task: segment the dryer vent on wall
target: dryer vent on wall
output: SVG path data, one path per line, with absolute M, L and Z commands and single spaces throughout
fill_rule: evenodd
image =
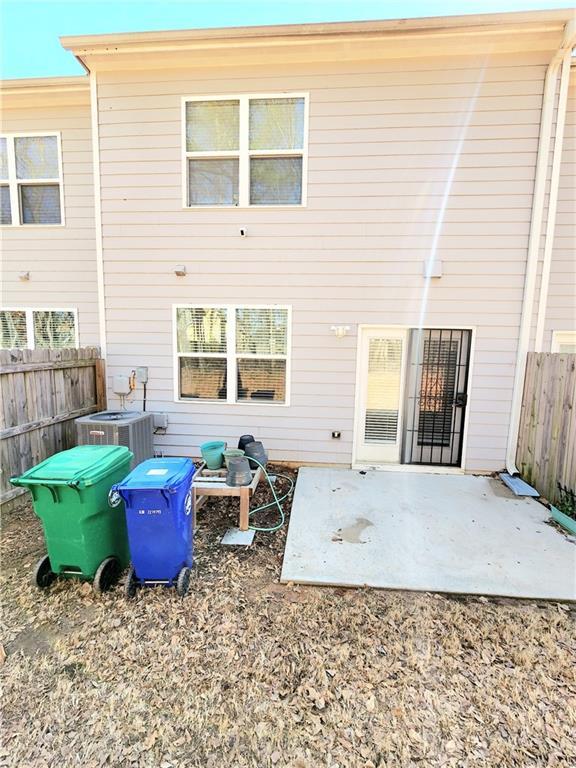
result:
M 77 431 L 77 441 L 79 445 L 93 444 L 98 445 L 119 445 L 128 447 L 134 454 L 133 467 L 154 455 L 153 444 L 153 414 L 131 411 L 105 411 L 76 419 Z

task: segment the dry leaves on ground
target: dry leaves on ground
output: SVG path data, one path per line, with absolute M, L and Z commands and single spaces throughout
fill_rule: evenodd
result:
M 573 612 L 565 606 L 455 599 L 435 595 L 288 586 L 278 584 L 285 533 L 259 534 L 249 550 L 222 547 L 218 540 L 236 516 L 235 502 L 220 500 L 202 509 L 196 541 L 197 573 L 190 594 L 182 601 L 170 589 L 141 590 L 133 602 L 125 601 L 120 587 L 98 598 L 88 585 L 62 581 L 44 595 L 29 584 L 34 559 L 42 553 L 41 529 L 29 507 L 5 521 L 2 587 L 6 660 L 2 668 L 4 729 L 0 766 L 184 768 L 379 768 L 399 766 L 521 766 L 576 766 L 576 648 Z

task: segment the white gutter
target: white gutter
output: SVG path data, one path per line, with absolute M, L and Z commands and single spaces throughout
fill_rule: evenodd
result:
M 572 55 L 564 55 L 561 74 L 557 113 L 555 141 L 554 145 L 547 220 L 541 279 L 536 331 L 535 340 L 535 351 L 540 353 L 543 349 L 543 344 L 548 298 L 553 246 L 554 242 L 560 176 L 565 123 Z
M 527 354 L 529 350 L 534 307 L 540 246 L 548 171 L 558 71 L 566 58 L 570 61 L 572 49 L 576 43 L 576 20 L 572 19 L 565 26 L 562 44 L 548 65 L 545 79 L 536 170 L 535 178 L 523 300 L 512 399 L 506 458 L 506 470 L 511 475 L 519 473 L 515 462 L 525 376 L 525 369 Z
M 104 267 L 103 260 L 102 217 L 101 202 L 100 159 L 99 144 L 99 131 L 98 100 L 96 72 L 90 72 L 91 127 L 92 137 L 94 192 L 95 198 L 94 205 L 97 279 L 99 334 L 101 356 L 105 361 L 107 349 L 106 331 Z

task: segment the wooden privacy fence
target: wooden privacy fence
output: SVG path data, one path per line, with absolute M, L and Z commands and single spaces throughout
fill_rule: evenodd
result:
M 559 501 L 558 483 L 576 492 L 576 354 L 529 353 L 527 363 L 516 464 L 523 477 L 551 502 Z
M 6 502 L 24 491 L 10 485 L 9 479 L 59 451 L 72 447 L 76 444 L 75 418 L 105 409 L 105 389 L 104 366 L 97 348 L 53 350 L 0 350 L 0 389 L 2 400 L 0 411 L 0 431 L 2 467 L 0 485 L 0 502 Z

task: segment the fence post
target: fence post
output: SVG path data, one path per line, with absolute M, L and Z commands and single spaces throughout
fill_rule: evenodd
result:
M 102 411 L 106 410 L 107 406 L 106 381 L 105 376 L 105 361 L 100 358 L 95 361 L 95 376 L 96 398 L 96 402 L 98 411 Z

